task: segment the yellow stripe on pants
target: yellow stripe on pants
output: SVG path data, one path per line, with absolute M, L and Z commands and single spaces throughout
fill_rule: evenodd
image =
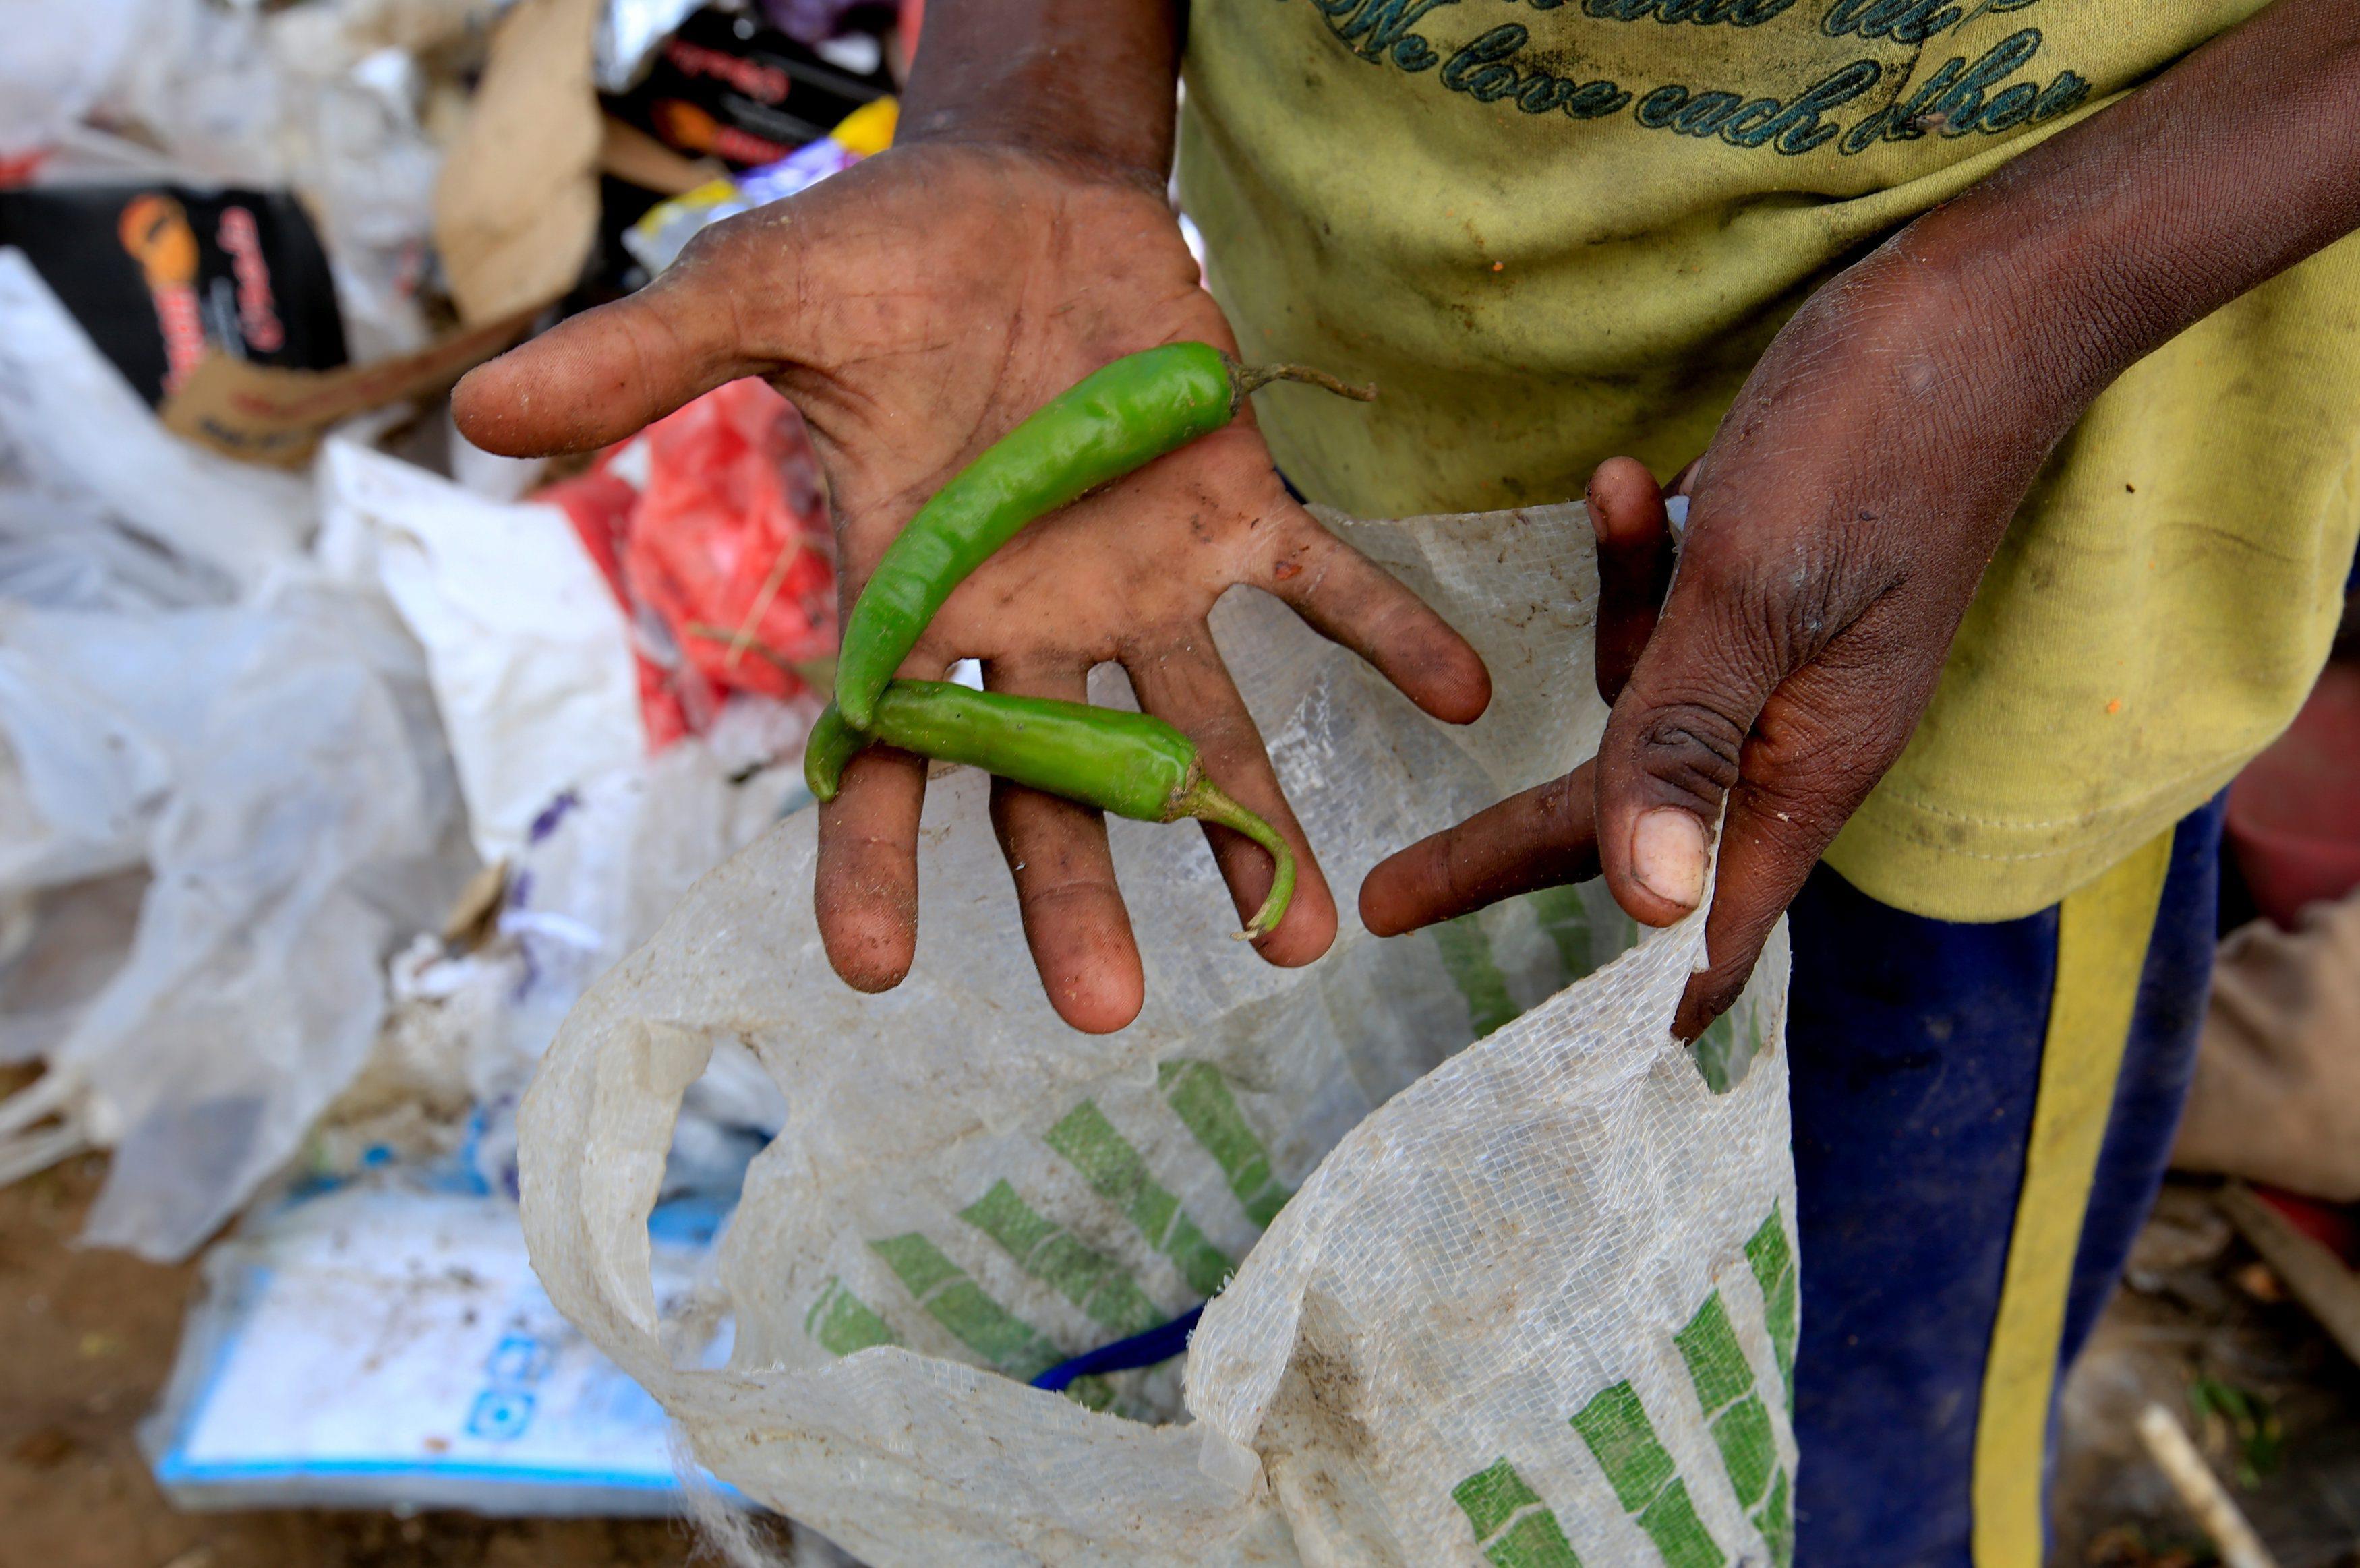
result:
M 2041 1568 L 2044 1542 L 2042 1484 L 2049 1414 L 2071 1277 L 2089 1196 L 2134 1016 L 2138 988 L 2170 861 L 2174 832 L 2169 831 L 2060 903 L 2056 974 L 2026 1164 L 1983 1385 L 1972 1475 L 1973 1568 Z

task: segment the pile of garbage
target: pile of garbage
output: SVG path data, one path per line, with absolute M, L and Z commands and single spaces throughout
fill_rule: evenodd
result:
M 800 750 L 832 670 L 836 590 L 824 484 L 798 414 L 761 382 L 728 385 L 565 472 L 486 455 L 456 436 L 442 395 L 464 369 L 566 314 L 641 286 L 705 223 L 827 177 L 887 144 L 918 8 L 840 0 L 21 0 L 0 74 L 0 1066 L 39 1066 L 0 1106 L 0 1183 L 90 1149 L 113 1154 L 84 1240 L 168 1260 L 188 1256 L 241 1212 L 301 1185 L 431 1171 L 512 1203 L 515 1101 L 565 1011 L 705 871 L 802 803 Z M 776 1089 L 750 1063 L 710 1077 L 681 1123 L 672 1190 L 729 1196 L 746 1159 L 784 1119 Z
M 1117 832 L 1118 850 L 1175 911 L 1145 946 L 1163 1005 L 1102 1049 L 1069 1051 L 1037 993 L 997 997 L 1018 933 L 971 915 L 963 960 L 880 998 L 819 976 L 808 901 L 776 899 L 810 858 L 800 752 L 833 683 L 836 593 L 825 482 L 796 410 L 759 381 L 726 385 L 583 463 L 498 460 L 459 439 L 443 396 L 464 370 L 561 317 L 641 287 L 711 222 L 822 181 L 889 144 L 919 6 L 810 0 L 19 0 L 0 119 L 0 1067 L 36 1065 L 0 1105 L 0 1182 L 95 1149 L 111 1157 L 83 1240 L 171 1260 L 214 1243 L 172 1384 L 143 1435 L 158 1481 L 188 1506 L 340 1503 L 620 1512 L 679 1507 L 668 1422 L 738 1492 L 880 1558 L 1017 1544 L 1147 1562 L 1355 1560 L 1370 1540 L 1547 1539 L 1604 1563 L 1719 1539 L 1783 1557 L 1790 1530 L 1793 1178 L 1784 1157 L 1783 964 L 1774 955 L 1723 1031 L 1711 1083 L 1663 1027 L 1701 948 L 1701 917 L 1647 942 L 1597 891 L 1501 909 L 1382 957 L 1364 931 L 1313 970 L 1238 965 L 1201 844 Z M 1565 768 L 1594 746 L 1604 708 L 1536 681 L 1448 744 L 1297 626 L 1221 619 L 1218 630 L 1316 837 L 1355 879 L 1386 842 Z M 1361 525 L 1355 539 L 1463 624 L 1500 670 L 1580 670 L 1595 604 L 1587 523 L 1576 506 L 1518 515 L 1514 549 L 1471 518 Z M 1302 1507 L 1349 1469 L 1306 1400 L 1298 1341 L 1371 1394 L 1365 1443 L 1399 1518 Z M 971 778 L 931 798 L 926 930 L 1001 878 Z M 1416 1370 L 1369 1358 L 1349 1322 L 1480 1322 Z M 1466 1269 L 1451 1238 L 1505 1229 L 1536 1236 L 1508 1274 Z M 1597 1469 L 1641 1440 L 1666 1458 L 1639 1505 Z M 1030 1388 L 1118 1331 L 1160 1350 Z M 1269 1411 L 1288 1436 L 1270 1490 L 1247 1443 Z M 1349 754 L 1356 788 L 1312 789 L 1303 770 Z M 1512 1408 L 1530 1419 L 1513 1466 L 1492 1441 Z M 1430 822 L 1393 809 L 1412 757 Z M 1185 1385 L 1173 1352 L 1211 1295 Z M 873 1126 L 901 1160 L 845 1160 Z M 1500 1291 L 1588 1314 L 1500 1312 Z M 1066 1500 L 1034 1495 L 1058 1472 L 1085 1478 Z M 916 1071 L 951 1030 L 958 1059 Z M 1529 1171 L 1489 1188 L 1451 1172 Z

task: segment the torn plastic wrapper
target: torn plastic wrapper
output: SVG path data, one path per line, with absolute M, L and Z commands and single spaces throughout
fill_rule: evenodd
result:
M 294 476 L 257 469 L 191 445 L 171 435 L 95 346 L 20 252 L 0 247 L 0 423 L 27 472 L 45 487 L 79 498 L 239 588 L 256 586 L 299 554 L 313 526 L 313 505 L 307 485 Z
M 833 544 L 817 463 L 800 416 L 783 396 L 750 377 L 716 388 L 602 455 L 589 472 L 545 489 L 537 498 L 563 507 L 631 623 L 648 740 L 655 747 L 710 726 L 726 692 L 738 690 L 781 700 L 801 698 L 826 673 L 836 646 Z
M 895 91 L 881 47 L 865 51 L 868 58 L 857 60 L 824 43 L 814 48 L 767 25 L 759 16 L 705 8 L 687 16 L 675 34 L 658 46 L 643 80 L 612 103 L 616 113 L 688 156 L 716 156 L 735 166 L 771 164 L 801 146 L 819 139 L 854 110 Z
M 890 146 L 898 123 L 898 101 L 882 98 L 852 113 L 825 136 L 773 163 L 711 182 L 652 208 L 622 234 L 623 246 L 652 274 L 669 267 L 697 232 L 732 216 L 793 195 Z

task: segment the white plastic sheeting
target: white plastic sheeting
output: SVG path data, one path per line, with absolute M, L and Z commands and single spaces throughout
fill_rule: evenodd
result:
M 436 924 L 466 868 L 457 795 L 415 647 L 380 602 L 322 585 L 293 583 L 244 604 L 143 615 L 105 615 L 0 606 L 0 722 L 19 792 L 0 832 L 0 881 L 22 889 L 144 865 L 152 877 L 126 962 L 49 1054 L 49 1072 L 0 1111 L 0 1172 L 53 1148 L 61 1132 L 35 1130 L 42 1116 L 60 1116 L 79 1140 L 116 1150 L 85 1239 L 165 1258 L 184 1256 L 294 1151 L 313 1118 L 360 1066 L 385 1012 L 384 955 L 410 931 Z

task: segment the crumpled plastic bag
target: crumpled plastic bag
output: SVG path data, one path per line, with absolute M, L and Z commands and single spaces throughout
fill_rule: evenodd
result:
M 589 470 L 542 489 L 532 499 L 562 509 L 628 621 L 648 745 L 657 749 L 711 728 L 733 691 L 819 705 L 807 679 L 831 668 L 836 639 L 833 544 L 818 464 L 801 416 L 782 396 L 759 378 L 743 378 L 713 389 L 600 454 Z
M 253 556 L 244 556 L 241 528 L 268 505 L 239 506 L 235 479 L 222 460 L 179 446 L 130 392 L 19 256 L 0 259 L 0 600 L 48 611 L 133 616 L 233 603 L 239 572 L 260 570 L 270 535 L 255 537 Z M 0 1064 L 38 1061 L 56 1047 L 126 958 L 149 879 L 140 855 L 121 843 L 114 822 L 123 811 L 104 783 L 142 762 L 137 749 L 88 759 L 100 789 L 85 798 L 71 781 L 49 791 L 60 815 L 44 818 L 26 794 L 27 778 L 11 756 L 0 768 Z M 171 477 L 180 543 L 191 548 L 232 547 L 213 561 L 180 553 L 117 514 L 79 479 L 77 458 L 120 471 Z M 104 748 L 110 735 L 103 724 L 82 731 L 83 714 L 54 711 L 42 719 L 57 738 L 59 758 L 89 757 L 84 743 Z M 78 864 L 123 867 L 87 881 L 59 884 Z M 264 501 L 281 494 L 286 476 L 270 473 L 248 494 Z M 226 509 L 228 528 L 213 529 L 209 503 Z
M 308 486 L 295 475 L 237 462 L 172 436 L 95 345 L 20 251 L 0 247 L 0 431 L 33 485 L 72 496 L 167 548 L 184 563 L 220 574 L 224 590 L 255 587 L 299 553 L 312 527 L 314 508 Z
M 659 732 L 634 663 L 635 630 L 580 536 L 579 517 L 546 501 L 490 502 L 403 461 L 344 440 L 330 440 L 319 468 L 325 516 L 319 555 L 344 580 L 380 585 L 422 649 L 435 702 L 466 803 L 469 832 L 483 860 L 510 868 L 497 924 L 525 945 L 526 974 L 509 987 L 515 1007 L 539 1015 L 522 1061 L 529 1066 L 587 982 L 646 938 L 694 879 L 747 844 L 794 800 L 807 800 L 795 762 L 819 703 L 807 695 L 792 703 L 707 692 L 705 733 Z M 781 480 L 738 474 L 752 495 L 740 534 L 716 553 L 738 560 L 741 603 L 755 594 L 775 513 L 762 508 Z
M 557 792 L 585 779 L 636 766 L 647 748 L 639 720 L 628 627 L 563 514 L 553 507 L 486 500 L 422 468 L 344 438 L 330 438 L 317 464 L 323 515 L 320 556 L 332 571 L 355 582 L 378 583 L 420 644 L 466 804 L 471 834 L 486 863 L 518 855 Z
M 0 25 L 11 42 L 0 55 L 0 159 L 38 152 L 51 144 L 98 100 L 126 53 L 135 45 L 144 0 L 7 0 L 0 5 Z
M 51 1050 L 45 1075 L 0 1106 L 0 1181 L 86 1147 L 114 1147 L 115 1158 L 84 1238 L 166 1260 L 190 1252 L 294 1151 L 312 1120 L 360 1066 L 385 1011 L 384 956 L 409 932 L 437 923 L 469 868 L 454 784 L 415 646 L 376 597 L 293 581 L 246 604 L 118 615 L 0 605 L 0 731 L 11 765 L 0 776 L 0 888 L 44 887 L 143 865 L 152 876 L 126 957 Z
M 469 832 L 484 860 L 506 869 L 487 927 L 463 953 L 430 938 L 394 966 L 395 1009 L 376 1051 L 311 1149 L 315 1168 L 344 1173 L 376 1143 L 422 1156 L 454 1152 L 464 1134 L 478 1172 L 494 1190 L 513 1190 L 513 1105 L 564 1013 L 594 978 L 646 938 L 694 879 L 753 839 L 804 792 L 796 759 L 818 702 L 779 703 L 756 695 L 713 696 L 706 731 L 656 749 L 643 723 L 631 626 L 565 510 L 552 504 L 487 500 L 413 464 L 342 439 L 330 440 L 318 466 L 325 517 L 318 556 L 343 581 L 381 586 L 420 646 L 466 805 Z M 683 1126 L 676 1166 L 742 1168 L 741 1131 L 766 1136 L 783 1120 L 776 1090 L 748 1060 L 728 1091 L 715 1083 Z M 756 502 L 776 494 L 783 476 L 773 473 L 736 475 Z M 751 506 L 736 548 L 759 547 L 768 515 Z M 762 563 L 755 561 L 743 586 L 749 599 Z
M 1416 936 L 1379 943 L 1349 918 L 1326 959 L 1298 971 L 1264 967 L 1226 939 L 1234 919 L 1200 836 L 1184 828 L 1109 824 L 1146 966 L 1148 1006 L 1127 1030 L 1092 1039 L 1059 1024 L 1036 988 L 975 772 L 937 770 L 920 834 L 920 948 L 900 989 L 862 996 L 830 975 L 812 916 L 813 823 L 792 818 L 698 884 L 651 942 L 592 987 L 552 1044 L 521 1116 L 524 1221 L 536 1268 L 559 1307 L 668 1407 L 716 1475 L 878 1563 L 1372 1564 L 1786 1563 L 1791 1548 L 1790 1379 L 1797 1303 L 1783 1040 L 1786 964 L 1781 927 L 1741 1003 L 1691 1054 L 1666 1032 L 1681 988 L 1702 958 L 1702 914 L 1644 941 L 1598 886 L 1537 894 Z M 1261 595 L 1233 593 L 1214 615 L 1215 633 L 1334 886 L 1350 890 L 1380 855 L 1580 760 L 1603 727 L 1590 665 L 1595 561 L 1582 509 L 1335 525 L 1448 616 L 1485 655 L 1498 695 L 1475 726 L 1442 726 Z M 674 1361 L 650 1284 L 647 1226 L 677 1107 L 719 1041 L 747 1044 L 785 1093 L 788 1125 L 754 1163 L 717 1263 L 736 1343 L 726 1371 Z M 1076 1379 L 1065 1397 L 1025 1386 L 1049 1367 L 1171 1320 L 1211 1295 L 1185 1364 Z

